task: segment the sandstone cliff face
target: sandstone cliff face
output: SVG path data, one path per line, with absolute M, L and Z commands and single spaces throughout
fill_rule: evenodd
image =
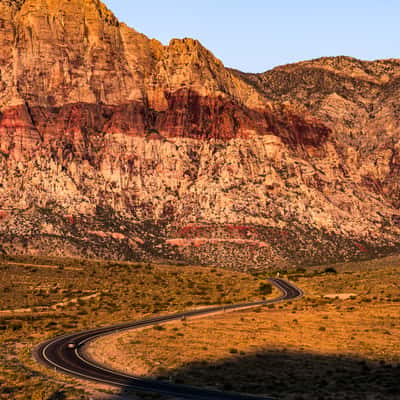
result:
M 12 252 L 49 253 L 122 258 L 158 259 L 163 258 L 238 267 L 285 267 L 293 263 L 304 264 L 373 255 L 396 248 L 400 240 L 400 186 L 398 176 L 400 167 L 399 116 L 396 101 L 399 90 L 400 62 L 393 60 L 368 63 L 346 58 L 322 59 L 278 68 L 261 75 L 245 74 L 228 69 L 195 39 L 173 40 L 167 47 L 120 23 L 98 0 L 0 0 L 0 220 L 1 250 Z
M 291 102 L 296 108 L 300 105 L 305 106 L 309 112 L 331 129 L 333 141 L 343 157 L 343 165 L 349 178 L 370 188 L 384 196 L 386 200 L 398 207 L 399 201 L 398 180 L 398 168 L 396 162 L 400 140 L 400 118 L 398 102 L 400 75 L 400 60 L 382 60 L 371 62 L 365 62 L 347 57 L 337 57 L 335 58 L 324 58 L 276 68 L 263 74 L 239 74 L 258 88 L 270 100 Z

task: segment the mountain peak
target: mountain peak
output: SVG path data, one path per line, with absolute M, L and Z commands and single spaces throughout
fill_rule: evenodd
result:
M 398 177 L 400 172 L 399 60 L 364 62 L 347 57 L 323 58 L 280 67 L 262 74 L 246 74 L 229 69 L 196 39 L 174 39 L 166 46 L 118 22 L 114 15 L 99 0 L 0 0 L 0 214 L 2 218 L 0 251 L 21 251 L 121 258 L 178 258 L 188 261 L 239 267 L 286 266 L 291 263 L 322 262 L 358 257 L 367 248 L 373 255 L 400 242 L 400 189 Z

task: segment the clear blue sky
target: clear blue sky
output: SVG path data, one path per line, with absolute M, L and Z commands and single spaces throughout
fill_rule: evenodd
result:
M 199 40 L 228 66 L 251 72 L 260 72 L 282 64 L 324 56 L 347 55 L 363 59 L 400 58 L 400 0 L 232 0 L 104 0 L 107 5 L 121 21 L 150 37 L 154 37 L 167 44 L 171 38 L 193 37 Z

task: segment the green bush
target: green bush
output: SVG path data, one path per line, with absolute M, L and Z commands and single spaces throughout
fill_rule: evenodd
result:
M 157 325 L 152 328 L 155 329 L 153 330 L 162 331 L 166 329 L 164 327 L 160 325 Z
M 231 354 L 237 354 L 238 352 L 239 351 L 235 348 L 232 348 L 229 350 Z

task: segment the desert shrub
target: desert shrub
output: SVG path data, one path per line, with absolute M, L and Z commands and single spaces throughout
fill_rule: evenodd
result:
M 329 267 L 325 269 L 324 272 L 326 273 L 337 274 L 337 270 L 336 269 L 332 267 Z
M 9 328 L 14 331 L 18 331 L 22 329 L 22 322 L 20 321 L 11 321 L 8 325 Z
M 272 287 L 269 283 L 261 282 L 259 286 L 259 293 L 262 295 L 267 295 L 272 293 Z
M 166 329 L 164 327 L 160 325 L 157 325 L 152 328 L 155 329 L 153 330 L 162 331 Z

